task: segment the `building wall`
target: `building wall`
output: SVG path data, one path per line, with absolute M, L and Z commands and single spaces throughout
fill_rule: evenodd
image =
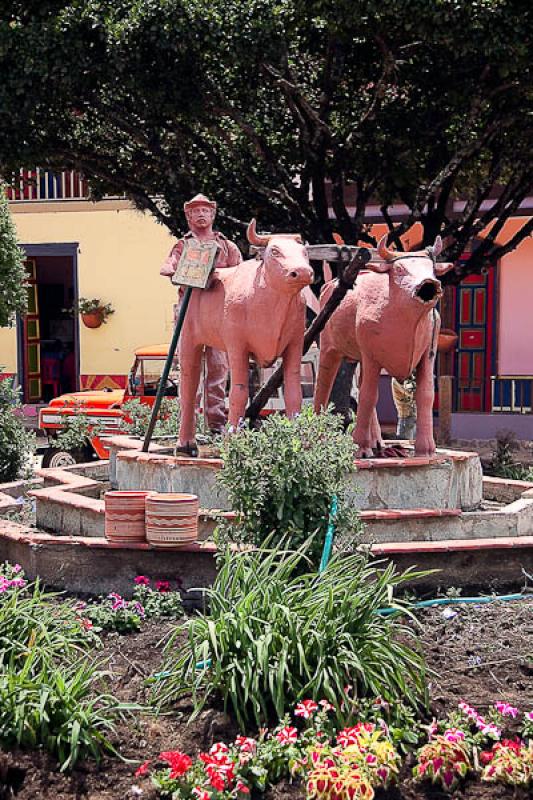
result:
M 501 261 L 499 273 L 498 304 L 498 373 L 502 375 L 533 375 L 533 238 L 528 238 L 522 242 L 518 248 L 504 257 Z M 503 232 L 502 240 L 506 241 L 513 232 L 512 228 L 518 227 L 518 220 L 512 220 Z M 523 224 L 525 220 L 521 218 L 519 222 Z
M 11 206 L 20 244 L 36 244 L 70 242 L 78 243 L 78 277 L 79 295 L 86 298 L 98 297 L 114 306 L 116 312 L 99 329 L 87 329 L 80 321 L 80 370 L 84 385 L 90 384 L 94 376 L 126 375 L 132 362 L 132 353 L 138 346 L 168 342 L 172 332 L 172 308 L 176 292 L 168 280 L 159 276 L 160 265 L 172 246 L 173 239 L 165 228 L 157 224 L 151 216 L 135 211 L 125 201 L 106 201 L 96 204 L 82 201 L 78 203 L 68 202 L 42 205 L 34 203 Z M 0 363 L 9 372 L 16 372 L 16 333 L 14 329 L 0 329 Z

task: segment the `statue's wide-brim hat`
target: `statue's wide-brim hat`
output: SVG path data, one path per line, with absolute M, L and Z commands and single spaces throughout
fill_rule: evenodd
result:
M 186 213 L 193 207 L 202 205 L 206 205 L 215 210 L 217 206 L 216 202 L 211 200 L 203 194 L 198 194 L 190 200 L 184 203 L 184 212 Z

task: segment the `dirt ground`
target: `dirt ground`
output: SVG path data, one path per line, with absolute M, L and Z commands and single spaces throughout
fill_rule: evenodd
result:
M 452 709 L 463 699 L 484 712 L 497 700 L 504 700 L 524 710 L 533 710 L 533 600 L 480 606 L 459 606 L 452 609 L 457 612 L 452 618 L 441 608 L 422 611 L 417 615 L 421 625 L 421 642 L 432 674 L 430 686 L 433 712 L 441 714 Z M 18 752 L 0 753 L 0 800 L 14 797 L 18 800 L 125 800 L 136 797 L 145 800 L 154 800 L 155 795 L 147 779 L 136 780 L 133 775 L 139 763 L 157 756 L 162 750 L 181 749 L 193 755 L 209 747 L 216 738 L 233 738 L 237 730 L 224 714 L 213 709 L 206 710 L 193 725 L 187 725 L 189 708 L 183 703 L 174 714 L 158 718 L 136 715 L 118 728 L 114 743 L 124 759 L 106 758 L 99 767 L 90 762 L 78 767 L 72 775 L 61 775 L 54 761 L 42 752 Z M 144 704 L 147 698 L 145 677 L 160 670 L 162 641 L 176 623 L 167 622 L 145 624 L 141 633 L 127 636 L 107 635 L 101 655 L 107 659 L 111 678 L 111 689 L 121 701 Z M 463 800 L 523 800 L 531 794 L 472 781 L 452 795 Z M 450 795 L 411 783 L 409 777 L 411 764 L 407 761 L 399 788 L 375 796 L 384 800 L 439 800 Z M 299 787 L 284 785 L 271 790 L 269 800 L 304 798 Z

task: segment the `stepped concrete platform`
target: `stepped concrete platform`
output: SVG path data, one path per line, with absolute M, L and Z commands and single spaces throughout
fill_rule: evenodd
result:
M 22 481 L 0 487 L 0 497 L 12 512 L 14 499 L 26 491 L 36 504 L 36 528 L 0 518 L 0 558 L 21 563 L 30 578 L 39 576 L 52 587 L 85 593 L 129 592 L 134 575 L 141 573 L 180 581 L 184 591 L 209 585 L 215 576 L 215 547 L 211 538 L 218 520 L 233 517 L 228 501 L 215 482 L 221 460 L 177 458 L 156 446 L 150 454 L 140 453 L 140 442 L 127 437 L 112 438 L 110 462 L 93 462 L 61 469 L 40 469 L 30 485 Z M 421 569 L 437 569 L 440 573 L 420 579 L 414 587 L 426 592 L 448 585 L 499 590 L 515 589 L 523 583 L 523 573 L 533 570 L 533 483 L 481 477 L 478 455 L 440 449 L 433 459 L 377 459 L 356 461 L 354 474 L 349 477 L 348 490 L 366 525 L 362 539 L 353 542 L 353 547 L 369 547 L 373 556 L 392 560 L 401 568 L 416 565 Z M 164 491 L 184 491 L 198 493 L 203 509 L 200 515 L 200 542 L 192 545 L 162 552 L 146 544 L 123 546 L 109 543 L 104 537 L 104 492 L 112 485 L 122 489 L 143 488 Z M 194 592 L 186 597 L 193 603 L 198 599 Z
M 347 478 L 348 495 L 351 503 L 361 510 L 411 509 L 418 508 L 441 510 L 454 509 L 469 511 L 480 507 L 482 500 L 482 471 L 478 454 L 439 449 L 433 457 L 425 458 L 415 457 L 409 442 L 399 442 L 413 454 L 409 458 L 354 459 L 354 470 Z M 140 452 L 141 441 L 121 436 L 106 440 L 110 450 L 110 480 L 113 487 L 122 490 L 142 489 L 163 492 L 191 492 L 198 495 L 203 507 L 231 510 L 227 492 L 217 483 L 217 474 L 222 466 L 221 460 L 214 458 L 189 458 L 170 455 L 159 446 L 149 453 Z

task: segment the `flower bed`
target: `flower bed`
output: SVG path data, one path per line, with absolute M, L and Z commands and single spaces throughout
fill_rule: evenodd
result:
M 333 705 L 309 699 L 296 703 L 292 716 L 267 730 L 247 729 L 244 735 L 220 709 L 208 704 L 190 725 L 186 724 L 192 709 L 191 698 L 183 697 L 168 715 L 155 718 L 138 709 L 125 721 L 117 720 L 110 741 L 129 762 L 105 754 L 99 766 L 90 759 L 80 762 L 70 774 L 60 773 L 57 757 L 38 749 L 21 750 L 6 743 L 0 757 L 0 796 L 18 786 L 17 800 L 115 800 L 138 797 L 147 800 L 163 797 L 164 781 L 181 782 L 174 800 L 221 800 L 263 796 L 269 800 L 296 800 L 347 797 L 386 800 L 421 800 L 428 797 L 460 797 L 466 800 L 523 800 L 530 796 L 531 752 L 529 741 L 532 733 L 530 677 L 533 671 L 530 642 L 532 602 L 457 609 L 452 616 L 437 609 L 421 612 L 422 644 L 430 667 L 438 670 L 431 687 L 433 720 L 407 721 L 403 728 L 391 722 L 391 712 L 383 700 L 359 706 L 360 717 L 335 730 Z M 140 620 L 140 629 L 123 636 L 116 628 L 96 636 L 94 628 L 86 632 L 106 667 L 110 686 L 118 702 L 145 705 L 150 697 L 145 680 L 163 668 L 162 643 L 176 626 L 174 620 L 159 616 Z M 3 598 L 27 591 L 21 571 L 4 572 Z M 440 776 L 433 787 L 429 766 L 413 776 L 413 769 L 429 762 L 429 746 L 433 747 L 431 769 Z M 458 765 L 454 783 L 448 780 L 444 756 L 450 755 L 449 764 Z M 169 594 L 166 586 L 149 581 L 156 598 Z M 350 705 L 349 694 L 341 700 Z

